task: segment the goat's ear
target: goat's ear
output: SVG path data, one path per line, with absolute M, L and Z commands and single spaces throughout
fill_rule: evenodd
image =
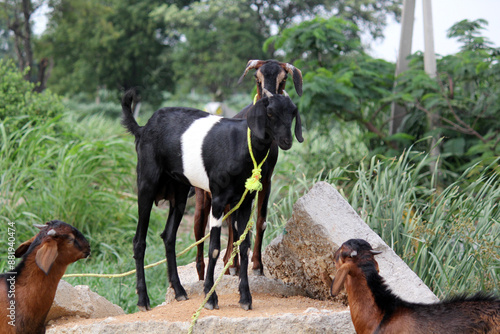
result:
M 302 134 L 302 128 L 300 115 L 297 108 L 296 113 L 295 131 L 294 129 L 296 139 L 301 143 L 304 141 Z
M 296 68 L 294 68 L 293 73 L 293 80 L 295 88 L 296 91 L 299 96 L 302 96 L 302 83 L 303 79 L 302 78 L 302 74 L 300 70 Z
M 58 243 L 52 238 L 46 241 L 45 241 L 37 252 L 35 260 L 39 268 L 48 276 L 51 267 L 55 261 L 58 255 L 57 244 Z
M 265 139 L 267 118 L 267 106 L 269 105 L 269 101 L 267 97 L 264 97 L 256 102 L 254 106 L 250 110 L 247 116 L 247 122 L 250 129 L 255 136 L 260 139 Z
M 346 278 L 350 271 L 352 264 L 348 263 L 344 263 L 337 271 L 334 280 L 331 286 L 331 294 L 332 296 L 336 296 L 340 291 L 344 285 L 344 282 Z
M 292 76 L 295 88 L 296 91 L 299 96 L 302 96 L 302 83 L 303 79 L 302 78 L 302 74 L 300 70 L 294 66 L 290 64 L 287 63 L 283 65 L 286 67 L 284 69 Z
M 15 253 L 15 257 L 18 258 L 22 257 L 27 251 L 36 237 L 36 235 L 30 239 L 29 240 L 24 242 L 16 249 Z

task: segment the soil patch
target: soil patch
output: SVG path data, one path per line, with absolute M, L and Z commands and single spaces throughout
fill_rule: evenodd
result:
M 234 318 L 267 317 L 276 315 L 289 313 L 294 314 L 302 314 L 306 312 L 337 312 L 349 310 L 346 306 L 330 301 L 322 301 L 300 296 L 294 296 L 285 298 L 273 295 L 256 293 L 252 294 L 253 298 L 253 309 L 249 311 L 245 311 L 239 307 L 239 295 L 235 294 L 223 295 L 219 296 L 219 310 L 209 310 L 203 309 L 201 313 L 200 318 L 211 316 Z M 138 321 L 143 322 L 153 320 L 180 321 L 184 322 L 191 321 L 191 317 L 201 304 L 202 300 L 202 296 L 194 296 L 188 300 L 180 302 L 175 301 L 171 303 L 158 306 L 148 312 L 139 312 L 115 317 L 113 323 L 125 323 Z M 102 319 L 63 318 L 50 322 L 46 329 L 56 326 L 59 328 L 72 327 L 76 325 L 88 325 L 97 322 L 101 322 Z

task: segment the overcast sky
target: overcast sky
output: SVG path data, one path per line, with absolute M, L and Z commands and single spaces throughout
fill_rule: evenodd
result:
M 446 37 L 446 31 L 455 23 L 465 19 L 473 20 L 481 18 L 487 20 L 489 24 L 487 30 L 483 31 L 484 35 L 490 39 L 496 47 L 500 47 L 500 0 L 432 0 L 432 8 L 434 31 L 435 52 L 440 55 L 445 55 L 456 53 L 459 49 L 457 41 Z M 382 58 L 392 62 L 396 62 L 400 39 L 401 25 L 392 20 L 384 31 L 385 40 L 372 43 L 370 53 L 373 57 Z M 412 48 L 412 53 L 419 50 L 424 51 L 422 0 L 416 0 L 414 26 Z M 44 30 L 47 20 L 45 16 L 48 7 L 44 6 L 40 10 L 35 13 L 34 18 L 35 24 L 34 31 L 39 34 Z
M 447 39 L 446 34 L 447 30 L 454 24 L 464 19 L 473 20 L 481 18 L 489 22 L 487 29 L 482 32 L 496 47 L 500 47 L 500 0 L 432 0 L 432 6 L 435 52 L 440 55 L 446 55 L 456 53 L 459 48 L 456 39 Z M 399 45 L 401 26 L 399 23 L 392 21 L 384 31 L 385 39 L 376 43 L 372 43 L 370 54 L 375 57 L 382 58 L 392 62 L 396 62 Z M 415 11 L 415 16 L 412 46 L 412 53 L 419 51 L 424 51 L 423 22 L 423 17 L 422 0 L 416 0 Z

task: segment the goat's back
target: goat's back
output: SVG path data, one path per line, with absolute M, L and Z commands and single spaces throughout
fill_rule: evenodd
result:
M 434 304 L 407 304 L 407 306 L 400 308 L 388 319 L 384 319 L 377 333 L 434 333 L 438 334 L 453 333 L 500 333 L 500 300 L 483 294 L 478 294 L 471 297 L 460 296 Z
M 209 114 L 197 109 L 196 108 L 159 108 L 142 129 L 141 137 L 137 143 L 137 150 L 140 162 L 147 164 L 156 163 L 160 170 L 169 171 L 170 176 L 210 192 L 208 180 L 221 170 L 231 170 L 234 175 L 220 176 L 228 178 L 243 173 L 251 175 L 252 164 L 250 159 L 246 142 L 246 135 L 247 121 L 243 119 L 231 119 Z M 239 167 L 242 159 L 248 159 L 248 163 L 244 164 L 243 168 Z

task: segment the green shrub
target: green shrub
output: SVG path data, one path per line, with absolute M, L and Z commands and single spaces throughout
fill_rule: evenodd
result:
M 13 117 L 15 121 L 9 123 L 9 132 L 21 128 L 28 123 L 34 124 L 52 119 L 62 113 L 63 107 L 58 97 L 48 91 L 41 93 L 34 92 L 35 85 L 27 81 L 23 78 L 24 74 L 17 69 L 12 61 L 7 61 L 0 59 L 0 95 L 0 120 L 5 120 Z

